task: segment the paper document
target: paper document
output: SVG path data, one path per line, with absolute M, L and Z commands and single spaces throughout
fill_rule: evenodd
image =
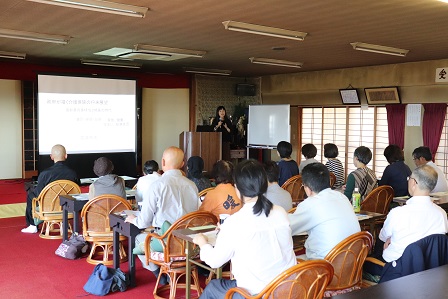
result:
M 212 245 L 213 246 L 215 246 L 218 233 L 218 231 L 216 230 L 212 230 L 214 231 L 211 231 L 203 233 L 207 238 L 208 239 L 208 243 Z M 199 234 L 193 234 L 189 236 L 192 238 Z
M 82 193 L 80 194 L 72 194 L 71 196 L 77 200 L 82 200 L 86 201 L 90 198 L 88 198 L 88 193 Z
M 431 193 L 430 196 L 433 197 L 439 197 L 448 196 L 448 192 L 434 192 L 436 193 Z
M 372 216 L 361 214 L 354 214 L 357 216 L 358 220 L 358 221 L 367 219 L 372 218 Z

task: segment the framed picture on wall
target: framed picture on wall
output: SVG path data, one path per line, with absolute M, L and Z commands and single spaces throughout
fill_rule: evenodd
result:
M 358 96 L 357 91 L 357 90 L 352 88 L 350 89 L 341 89 L 339 90 L 343 105 L 349 105 L 351 104 L 354 105 L 358 105 L 360 104 L 360 100 Z
M 371 105 L 397 104 L 401 103 L 397 87 L 384 87 L 380 88 L 365 88 L 365 92 L 368 104 Z

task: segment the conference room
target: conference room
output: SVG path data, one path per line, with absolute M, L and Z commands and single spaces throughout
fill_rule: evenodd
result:
M 171 1 L 113 0 L 118 6 L 112 12 L 92 7 L 92 1 L 72 1 L 90 5 L 59 5 L 54 1 L 6 0 L 2 2 L 2 23 L 0 29 L 0 129 L 2 140 L 0 179 L 0 212 L 4 253 L 28 243 L 37 250 L 21 253 L 40 261 L 10 281 L 10 294 L 25 298 L 34 292 L 17 281 L 34 280 L 34 286 L 42 285 L 53 279 L 52 271 L 60 271 L 59 276 L 64 277 L 64 266 L 81 270 L 71 281 L 78 286 L 67 291 L 53 285 L 41 293 L 49 298 L 72 297 L 83 294 L 82 286 L 94 268 L 83 260 L 65 261 L 53 254 L 61 240 L 43 240 L 36 235 L 23 237 L 25 199 L 23 183 L 32 181 L 52 162 L 47 155 L 53 144 L 64 143 L 68 152 L 68 163 L 76 169 L 81 178 L 92 178 L 93 159 L 104 154 L 114 161 L 117 174 L 136 178 L 142 175 L 142 164 L 149 160 L 161 161 L 163 150 L 170 146 L 182 146 L 181 136 L 210 125 L 218 106 L 224 106 L 235 128 L 231 150 L 231 162 L 237 163 L 248 158 L 279 161 L 273 144 L 249 144 L 251 120 L 249 109 L 271 105 L 289 107 L 289 133 L 286 138 L 293 146 L 292 158 L 298 162 L 303 160 L 301 146 L 311 142 L 319 149 L 315 159 L 325 164 L 323 145 L 331 142 L 338 145 L 340 158 L 346 175 L 356 169 L 352 162 L 354 150 L 361 145 L 369 147 L 374 155 L 368 166 L 380 177 L 388 163 L 383 155 L 386 145 L 397 144 L 404 150 L 405 162 L 411 169 L 415 168 L 412 151 L 422 145 L 432 148 L 435 163 L 447 174 L 448 164 L 445 154 L 448 140 L 446 127 L 447 51 L 444 41 L 448 29 L 441 25 L 448 7 L 441 1 L 383 1 L 372 3 L 347 2 L 343 5 L 321 1 L 310 3 L 293 1 L 273 2 L 228 1 L 224 3 Z M 136 263 L 137 286 L 121 294 L 151 296 L 155 281 Z M 99 126 L 102 116 L 113 109 L 115 114 L 106 116 L 103 126 Z M 208 172 L 216 158 L 204 161 Z M 7 270 L 15 272 L 22 268 L 8 264 Z M 118 104 L 104 108 L 104 102 Z M 55 143 L 54 135 L 64 139 Z M 113 130 L 99 132 L 100 127 Z M 127 15 L 121 10 L 135 12 Z

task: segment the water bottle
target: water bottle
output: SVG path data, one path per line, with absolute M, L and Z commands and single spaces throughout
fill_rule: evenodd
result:
M 352 201 L 353 209 L 355 213 L 359 213 L 360 211 L 361 198 L 361 194 L 359 193 L 359 189 L 357 188 L 355 188 L 353 193 L 352 194 Z

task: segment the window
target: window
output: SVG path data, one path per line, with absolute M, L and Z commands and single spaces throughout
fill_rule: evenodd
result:
M 448 171 L 448 112 L 445 117 L 445 120 L 439 144 L 435 157 L 435 163 L 441 168 L 444 173 L 446 178 Z
M 324 107 L 318 108 L 303 108 L 302 113 L 302 144 L 313 143 L 318 149 L 316 160 L 326 163 L 326 159 L 323 152 L 323 146 L 327 143 L 333 143 L 338 146 L 339 154 L 338 158 L 343 164 L 347 174 L 355 170 L 353 163 L 353 154 L 355 149 L 361 145 L 369 147 L 372 151 L 373 155 L 372 161 L 367 165 L 376 172 L 377 177 L 381 176 L 387 164 L 387 162 L 383 155 L 384 148 L 388 145 L 387 113 L 385 107 L 380 107 L 376 106 L 367 108 L 355 107 L 328 108 Z

